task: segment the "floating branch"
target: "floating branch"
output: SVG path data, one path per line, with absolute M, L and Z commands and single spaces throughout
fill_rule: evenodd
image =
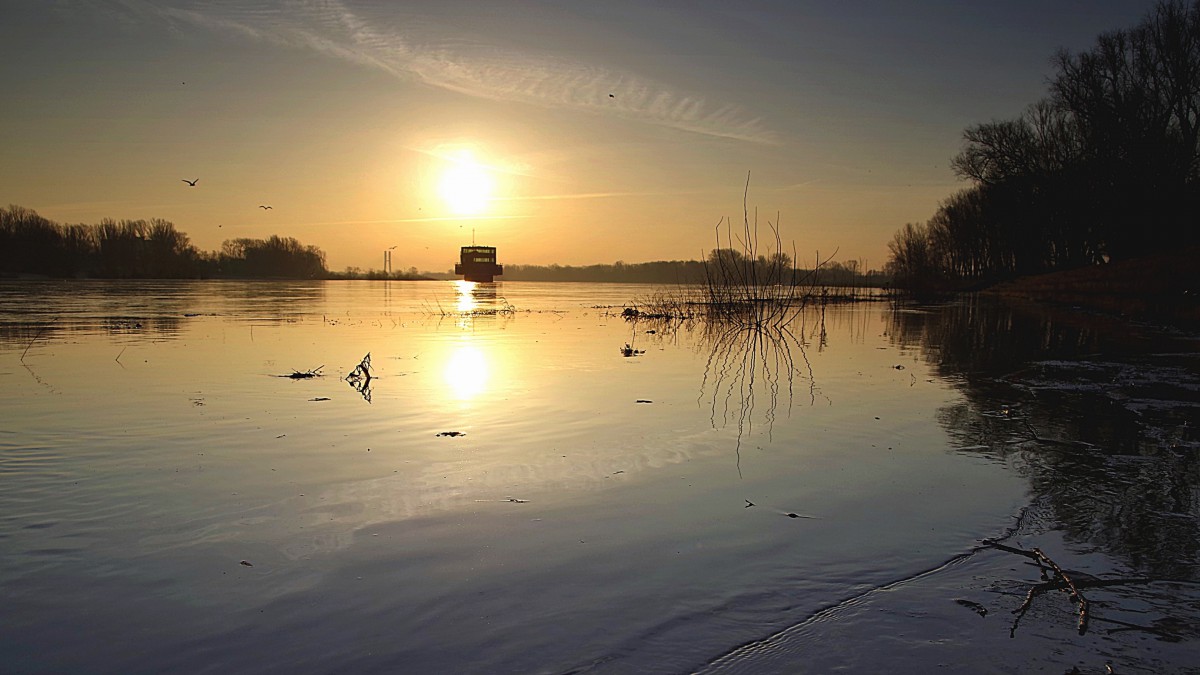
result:
M 282 375 L 278 376 L 292 379 L 309 379 L 321 376 L 320 370 L 324 367 L 324 364 L 313 369 L 306 371 L 293 370 L 292 374 Z
M 367 353 L 359 363 L 347 377 L 347 380 L 356 380 L 361 379 L 370 380 L 373 376 L 370 371 L 371 365 L 371 360 L 370 353 Z
M 1049 566 L 1068 588 L 1072 599 L 1078 604 L 1078 631 L 1081 636 L 1087 632 L 1089 602 L 1082 594 L 1074 581 L 1060 566 L 1047 556 L 1039 548 L 1033 548 L 1033 552 L 1039 561 Z
M 371 401 L 371 393 L 370 384 L 373 378 L 371 371 L 371 362 L 370 353 L 368 352 L 359 363 L 345 379 L 369 404 Z
M 1150 578 L 1095 579 L 1076 579 L 1042 551 L 1037 548 L 1027 550 L 1004 545 L 990 540 L 983 540 L 984 544 L 993 548 L 1028 558 L 1037 563 L 1045 580 L 1030 587 L 1021 605 L 1013 612 L 1016 616 L 1010 629 L 1010 637 L 1014 636 L 1019 623 L 1032 604 L 1034 598 L 1045 592 L 1055 590 L 1064 590 L 1078 606 L 1078 615 L 1077 627 L 1080 635 L 1086 634 L 1090 619 L 1090 603 L 1079 589 L 1143 583 L 1151 583 Z
M 40 338 L 47 328 L 57 322 L 58 318 L 57 317 L 50 322 L 41 326 L 37 332 L 26 346 L 21 355 L 19 361 L 24 364 L 26 354 L 35 342 Z

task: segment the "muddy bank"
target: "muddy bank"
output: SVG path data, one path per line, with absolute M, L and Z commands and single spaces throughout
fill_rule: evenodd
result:
M 1200 257 L 1200 247 L 1192 247 L 1175 252 L 1115 262 L 1104 265 L 1026 277 L 1002 283 L 988 289 L 983 293 L 1062 306 L 1069 306 L 1144 321 L 1160 322 L 1191 329 L 1200 328 L 1200 266 L 1196 262 Z

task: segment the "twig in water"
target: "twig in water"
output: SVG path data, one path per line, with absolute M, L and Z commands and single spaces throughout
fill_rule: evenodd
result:
M 1036 596 L 1049 590 L 1065 590 L 1078 606 L 1077 628 L 1080 635 L 1086 634 L 1090 618 L 1090 603 L 1079 589 L 1087 587 L 1100 587 L 1139 583 L 1150 583 L 1151 579 L 1141 578 L 1109 579 L 1088 579 L 1076 580 L 1057 563 L 1038 548 L 1028 550 L 1011 547 L 989 540 L 983 540 L 985 545 L 1007 552 L 1027 557 L 1036 562 L 1042 571 L 1044 581 L 1030 587 L 1021 605 L 1013 612 L 1016 616 L 1010 629 L 1010 636 L 1014 636 L 1020 620 L 1028 610 Z M 1052 578 L 1047 578 L 1046 574 L 1047 570 L 1054 572 Z
M 30 341 L 22 353 L 19 361 L 24 364 L 25 357 L 27 352 L 48 327 L 54 324 L 59 319 L 56 317 L 50 322 L 42 326 Z

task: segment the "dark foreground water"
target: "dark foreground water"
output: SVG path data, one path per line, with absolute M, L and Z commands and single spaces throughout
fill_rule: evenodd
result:
M 721 326 L 669 327 L 621 319 L 621 309 L 654 289 L 627 285 L 406 283 L 75 283 L 0 284 L 0 673 L 548 673 L 825 672 L 1104 673 L 1200 672 L 1200 347 L 1195 339 L 1068 312 L 1051 315 L 972 300 L 944 306 L 897 308 L 882 302 L 810 308 L 783 341 Z M 1039 593 L 1016 615 L 1042 573 L 1032 559 L 982 542 L 1028 551 L 1037 548 L 1075 580 L 1090 605 L 1081 635 L 1078 605 L 1060 589 Z M 346 379 L 368 353 L 373 379 Z

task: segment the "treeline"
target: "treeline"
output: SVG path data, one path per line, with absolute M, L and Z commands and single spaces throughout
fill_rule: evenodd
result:
M 642 263 L 627 263 L 620 261 L 610 264 L 600 264 L 581 266 L 504 264 L 503 281 L 554 281 L 674 284 L 704 284 L 707 278 L 706 264 L 710 272 L 719 274 L 721 270 L 734 270 L 761 279 L 775 279 L 777 283 L 789 283 L 793 280 L 802 281 L 815 279 L 818 284 L 833 286 L 868 286 L 877 287 L 887 285 L 890 279 L 885 273 L 874 270 L 867 271 L 859 261 L 824 262 L 814 275 L 811 269 L 795 269 L 788 254 L 776 253 L 769 256 L 748 256 L 735 249 L 715 249 L 709 253 L 705 261 L 658 261 Z
M 963 150 L 952 160 L 954 171 L 972 185 L 945 199 L 928 222 L 905 224 L 889 243 L 889 268 L 899 285 L 921 290 L 957 287 L 1022 275 L 1083 266 L 1159 252 L 1200 242 L 1200 143 L 1200 0 L 1161 2 L 1138 26 L 1101 35 L 1092 49 L 1075 55 L 1063 50 L 1055 56 L 1048 97 L 1033 104 L 1018 119 L 987 122 L 965 129 Z
M 326 278 L 325 253 L 316 247 L 303 245 L 293 238 L 274 236 L 264 239 L 239 238 L 225 241 L 220 252 L 202 252 L 190 243 L 189 237 L 163 219 L 123 220 L 104 219 L 100 223 L 62 225 L 42 217 L 32 210 L 14 205 L 0 211 L 0 276 L 36 275 L 63 278 L 221 278 Z
M 699 261 L 659 261 L 643 263 L 628 263 L 618 261 L 611 264 L 598 264 L 583 266 L 505 264 L 502 279 L 508 281 L 601 282 L 636 283 L 698 283 L 703 280 L 703 263 Z

